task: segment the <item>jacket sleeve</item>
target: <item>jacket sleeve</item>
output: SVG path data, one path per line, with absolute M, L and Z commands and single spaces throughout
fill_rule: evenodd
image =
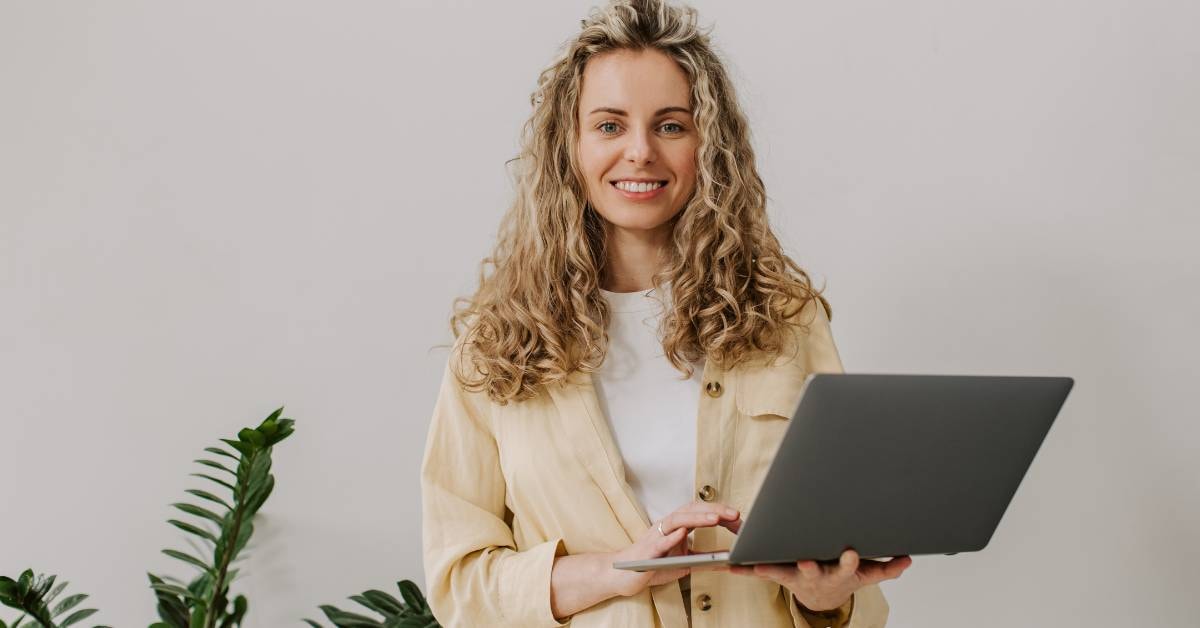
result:
M 489 423 L 489 400 L 485 394 L 464 390 L 450 368 L 459 347 L 457 343 L 445 370 L 428 432 L 421 471 L 423 560 L 429 606 L 442 626 L 565 626 L 553 617 L 550 604 L 550 576 L 555 557 L 566 553 L 561 537 L 517 551 L 505 504 L 506 487 L 495 439 Z
M 800 606 L 789 590 L 781 585 L 782 593 L 787 596 L 793 621 L 797 628 L 881 628 L 885 625 L 889 612 L 889 607 L 878 583 L 859 588 L 843 606 L 826 613 L 814 612 Z M 813 300 L 801 311 L 800 318 L 810 329 L 802 341 L 807 372 L 844 373 L 844 368 L 832 334 L 829 314 L 818 300 Z

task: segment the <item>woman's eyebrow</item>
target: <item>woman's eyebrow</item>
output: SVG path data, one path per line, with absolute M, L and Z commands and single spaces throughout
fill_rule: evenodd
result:
M 658 109 L 654 114 L 655 117 L 663 115 L 672 112 L 681 112 L 691 115 L 691 110 L 685 107 L 673 106 Z M 627 112 L 618 108 L 606 107 L 602 107 L 592 110 L 588 115 L 604 112 L 622 116 L 628 116 Z

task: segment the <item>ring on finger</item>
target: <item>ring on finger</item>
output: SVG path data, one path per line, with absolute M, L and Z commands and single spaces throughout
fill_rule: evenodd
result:
M 658 530 L 662 536 L 666 536 L 666 532 L 663 532 L 662 525 L 662 520 L 660 520 L 657 525 Z

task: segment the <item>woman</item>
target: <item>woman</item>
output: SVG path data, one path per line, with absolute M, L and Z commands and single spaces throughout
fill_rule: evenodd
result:
M 755 495 L 808 372 L 843 370 L 829 327 L 829 306 L 771 233 L 747 128 L 729 79 L 691 11 L 647 0 L 623 0 L 593 12 L 557 61 L 541 73 L 523 140 L 516 200 L 504 218 L 495 253 L 485 260 L 478 290 L 450 320 L 456 338 L 434 412 L 422 469 L 424 565 L 430 604 L 442 624 L 454 626 L 851 626 L 883 626 L 889 610 L 877 583 L 900 575 L 912 560 L 862 561 L 849 549 L 834 567 L 806 561 L 790 565 L 637 572 L 612 569 L 613 561 L 728 549 Z

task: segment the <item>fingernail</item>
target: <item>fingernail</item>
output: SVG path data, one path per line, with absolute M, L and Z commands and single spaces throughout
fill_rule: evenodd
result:
M 705 515 L 707 521 L 716 521 L 718 517 L 715 513 L 709 513 Z
M 726 508 L 724 512 L 725 516 L 735 516 L 738 512 L 734 509 L 730 508 Z

